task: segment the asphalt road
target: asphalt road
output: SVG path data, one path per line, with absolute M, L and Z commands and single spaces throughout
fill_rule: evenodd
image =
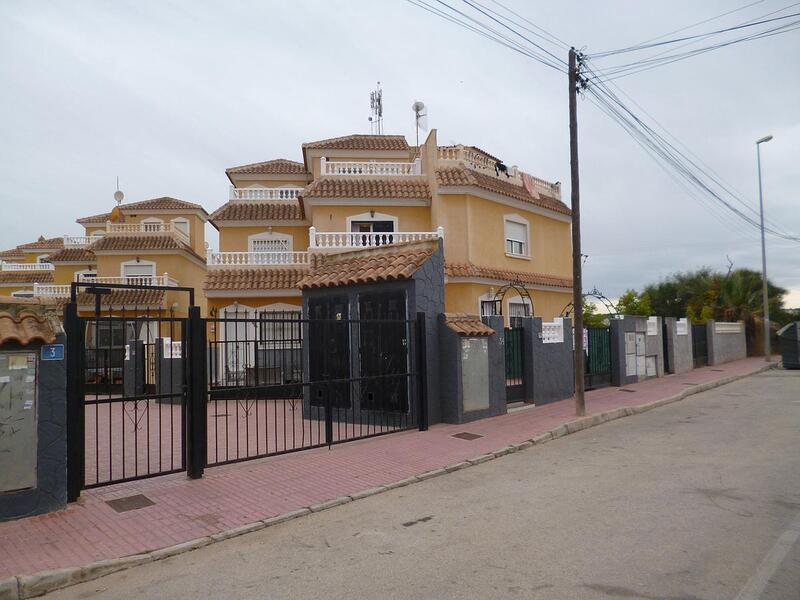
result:
M 513 455 L 161 561 L 56 592 L 50 598 L 122 598 L 413 599 L 500 598 L 553 599 L 786 600 L 800 596 L 800 372 L 771 371 L 635 417 L 609 423 Z

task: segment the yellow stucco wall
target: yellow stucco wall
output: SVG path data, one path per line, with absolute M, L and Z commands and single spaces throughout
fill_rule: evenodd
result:
M 195 214 L 190 213 L 184 214 L 126 214 L 124 223 L 139 223 L 148 219 L 161 219 L 165 224 L 176 219 L 184 218 L 189 221 L 190 231 L 190 244 L 193 250 L 201 256 L 205 256 L 205 224 L 202 219 Z
M 387 206 L 360 205 L 356 206 L 325 206 L 313 206 L 311 216 L 313 225 L 321 232 L 341 232 L 348 231 L 347 224 L 347 217 L 368 214 L 373 210 L 378 214 L 394 216 L 398 218 L 397 231 L 404 231 L 424 232 L 431 231 L 430 211 L 429 207 Z
M 219 234 L 220 252 L 249 252 L 248 237 L 254 235 L 265 233 L 271 229 L 274 233 L 287 234 L 292 236 L 293 240 L 293 251 L 303 251 L 307 250 L 309 241 L 308 230 L 308 226 L 274 226 L 270 228 L 266 226 L 248 227 L 227 227 L 221 226 Z

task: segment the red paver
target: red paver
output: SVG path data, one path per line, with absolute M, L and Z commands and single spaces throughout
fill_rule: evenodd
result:
M 83 492 L 81 500 L 63 511 L 0 524 L 0 577 L 29 574 L 40 570 L 83 565 L 93 561 L 124 556 L 176 544 L 379 485 L 386 484 L 517 443 L 574 419 L 574 405 L 571 399 L 462 425 L 435 425 L 427 432 L 410 431 L 334 446 L 206 469 L 203 480 L 191 480 L 181 473 L 98 488 Z M 751 374 L 764 366 L 763 358 L 750 358 L 712 368 L 708 367 L 627 386 L 636 393 L 621 392 L 615 386 L 587 392 L 587 413 L 593 414 L 619 407 L 644 404 L 679 393 L 692 384 L 700 384 L 735 375 Z M 116 513 L 105 501 L 135 494 L 146 494 L 156 505 L 123 513 Z M 484 435 L 479 440 L 467 441 L 450 437 L 461 430 Z

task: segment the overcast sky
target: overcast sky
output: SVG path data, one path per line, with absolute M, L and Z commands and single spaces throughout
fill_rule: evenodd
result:
M 167 195 L 202 204 L 209 212 L 227 201 L 226 167 L 280 157 L 301 160 L 301 142 L 368 131 L 369 93 L 380 79 L 384 92 L 386 132 L 404 134 L 414 143 L 413 100 L 422 99 L 429 108 L 429 125 L 438 129 L 439 143 L 474 144 L 545 179 L 564 182 L 564 200 L 570 203 L 566 76 L 399 0 L 330 1 L 84 1 L 1 0 L 0 5 L 0 250 L 44 236 L 81 233 L 75 218 L 110 210 L 117 175 L 128 202 Z M 755 207 L 758 199 L 754 141 L 767 133 L 776 138 L 762 147 L 767 215 L 786 230 L 800 235 L 800 30 L 771 38 L 740 44 L 619 80 L 619 86 Z M 690 198 L 622 129 L 586 100 L 579 102 L 580 151 L 585 284 L 615 298 L 628 287 L 639 288 L 670 273 L 704 265 L 726 270 L 729 256 L 735 267 L 761 268 L 758 231 Z M 507 0 L 506 4 L 565 41 L 592 52 L 629 46 L 750 3 L 746 1 L 685 1 L 527 2 Z M 768 239 L 769 274 L 776 284 L 792 289 L 789 306 L 800 306 L 800 244 L 772 239 Z M 764 0 L 756 5 L 679 35 L 703 32 L 731 25 L 788 6 L 791 0 Z M 624 56 L 596 63 L 600 68 L 628 60 Z

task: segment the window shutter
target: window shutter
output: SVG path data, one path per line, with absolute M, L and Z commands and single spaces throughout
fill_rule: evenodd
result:
M 527 228 L 524 224 L 511 221 L 505 221 L 505 238 L 526 243 L 527 239 Z

